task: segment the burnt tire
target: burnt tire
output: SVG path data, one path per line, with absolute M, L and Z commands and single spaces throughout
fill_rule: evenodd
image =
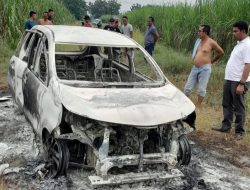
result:
M 179 165 L 188 165 L 190 163 L 191 157 L 191 147 L 187 138 L 185 135 L 181 135 L 179 138 L 179 150 L 177 158 Z
M 66 142 L 62 140 L 58 139 L 54 139 L 51 135 L 47 134 L 46 133 L 46 137 L 43 139 L 43 143 L 46 157 L 46 166 L 45 166 L 49 171 L 49 177 L 55 178 L 56 177 L 60 175 L 66 175 L 69 163 L 69 160 L 70 156 L 68 147 Z

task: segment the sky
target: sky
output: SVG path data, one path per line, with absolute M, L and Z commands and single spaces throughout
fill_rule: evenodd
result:
M 143 5 L 148 5 L 146 4 L 155 5 L 159 5 L 171 3 L 183 2 L 183 3 L 187 2 L 188 3 L 195 3 L 196 0 L 117 0 L 121 5 L 121 6 L 120 12 L 125 12 L 130 10 L 130 8 L 132 5 L 137 3 Z M 87 2 L 95 2 L 95 0 L 84 0 Z

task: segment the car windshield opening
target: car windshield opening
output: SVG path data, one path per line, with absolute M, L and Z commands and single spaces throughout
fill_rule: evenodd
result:
M 157 85 L 164 82 L 164 78 L 153 62 L 140 48 L 111 47 L 91 46 L 82 45 L 62 44 L 56 44 L 55 51 L 56 49 L 55 55 L 56 71 L 59 79 L 77 82 L 84 81 L 95 83 L 105 83 L 105 85 L 127 85 L 131 84 L 136 85 Z

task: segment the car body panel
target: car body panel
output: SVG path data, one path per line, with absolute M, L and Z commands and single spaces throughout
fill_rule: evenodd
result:
M 50 132 L 56 127 L 60 124 L 61 120 L 62 110 L 62 106 L 59 99 L 58 94 L 58 89 L 55 84 L 53 79 L 48 87 L 45 85 L 27 68 L 25 71 L 23 81 L 24 106 L 26 116 L 31 123 L 37 133 L 40 135 L 42 134 L 42 129 L 45 128 Z
M 62 26 L 58 25 L 56 26 L 50 25 L 52 26 L 45 26 L 49 29 L 54 32 L 54 42 L 57 43 L 66 43 L 79 44 L 94 45 L 120 47 L 129 47 L 127 48 L 137 47 L 137 44 L 133 41 L 131 39 L 127 38 L 122 35 L 118 33 L 108 31 L 100 29 L 86 27 L 70 26 L 71 27 L 66 26 Z
M 190 114 L 194 110 L 194 106 L 186 96 L 170 83 L 162 87 L 156 88 L 129 88 L 125 89 L 117 88 L 75 88 L 71 86 L 60 84 L 60 89 L 62 97 L 62 104 L 69 110 L 74 113 L 93 119 L 113 123 L 136 126 L 149 126 L 162 124 L 183 118 Z
M 15 87 L 15 77 L 16 79 L 15 74 L 16 76 L 15 72 L 16 74 L 15 65 L 16 65 L 15 62 L 15 56 L 12 56 L 10 60 L 10 62 L 9 67 L 7 81 L 8 79 L 9 90 L 14 100 L 16 100 Z
M 16 96 L 16 102 L 21 106 L 19 107 L 23 107 L 24 103 L 23 92 L 23 85 L 22 81 L 23 79 L 23 75 L 27 67 L 27 63 L 23 61 L 18 58 L 15 57 L 16 61 L 15 70 L 19 72 L 16 72 L 16 78 L 15 76 L 16 86 L 15 92 Z
M 17 57 L 16 56 L 12 56 L 10 63 L 9 71 L 8 82 L 10 89 L 11 94 L 13 95 L 14 99 L 18 106 L 22 109 L 23 105 L 23 86 L 22 82 L 23 74 L 25 70 L 27 67 L 27 63 L 21 60 Z

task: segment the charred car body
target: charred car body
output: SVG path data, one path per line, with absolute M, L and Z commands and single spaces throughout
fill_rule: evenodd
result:
M 73 165 L 85 168 L 93 168 L 96 172 L 96 176 L 88 176 L 92 185 L 98 185 L 118 183 L 126 183 L 157 178 L 169 178 L 183 175 L 175 166 L 180 165 L 186 165 L 190 162 L 191 152 L 189 143 L 185 135 L 186 126 L 182 120 L 187 119 L 190 125 L 194 125 L 194 118 L 186 118 L 193 112 L 195 107 L 187 97 L 171 83 L 167 79 L 151 56 L 136 42 L 120 34 L 93 28 L 70 26 L 35 26 L 32 30 L 26 31 L 18 47 L 15 55 L 11 58 L 10 62 L 8 79 L 10 90 L 16 103 L 22 110 L 36 132 L 42 139 L 46 157 L 46 162 L 52 176 L 57 176 L 66 173 L 69 166 Z M 153 168 L 159 164 L 167 166 L 161 171 L 154 172 Z

